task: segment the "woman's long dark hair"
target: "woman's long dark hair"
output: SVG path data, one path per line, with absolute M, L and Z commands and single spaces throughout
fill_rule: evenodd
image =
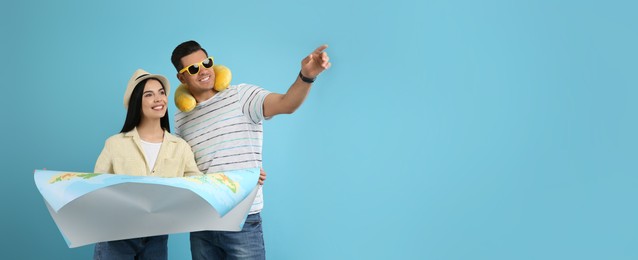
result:
M 129 101 L 127 114 L 121 133 L 125 133 L 131 131 L 137 126 L 138 126 L 141 120 L 142 112 L 141 106 L 144 89 L 146 82 L 150 79 L 145 79 L 137 84 L 131 94 Z M 170 133 L 170 128 L 168 112 L 168 106 L 166 112 L 166 113 L 160 120 L 160 124 L 163 129 Z M 162 84 L 162 87 L 165 91 L 165 88 Z

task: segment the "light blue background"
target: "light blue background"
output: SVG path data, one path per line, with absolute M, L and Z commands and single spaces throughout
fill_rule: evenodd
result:
M 0 259 L 89 259 L 93 246 L 68 249 L 34 185 L 33 169 L 91 171 L 105 139 L 120 130 L 125 116 L 121 98 L 128 78 L 137 67 L 167 75 L 175 87 L 178 81 L 169 59 L 174 46 L 192 38 L 203 44 L 219 63 L 229 66 L 234 74 L 233 83 L 251 83 L 279 93 L 285 92 L 299 70 L 300 60 L 317 46 L 327 42 L 333 67 L 319 77 L 304 105 L 293 115 L 279 116 L 265 123 L 264 166 L 269 176 L 265 187 L 264 232 L 269 259 L 637 259 L 638 112 L 638 39 L 635 1 L 390 1 L 36 1 L 5 1 L 0 9 L 3 107 L 0 111 L 3 173 Z M 190 255 L 186 234 L 171 236 L 170 259 L 187 259 Z

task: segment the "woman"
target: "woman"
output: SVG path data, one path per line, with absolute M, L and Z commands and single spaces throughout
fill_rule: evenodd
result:
M 124 96 L 124 106 L 127 110 L 126 120 L 120 133 L 108 138 L 103 149 L 96 162 L 94 172 L 143 176 L 168 177 L 179 177 L 201 174 L 197 167 L 190 146 L 183 140 L 170 134 L 169 119 L 167 108 L 167 94 L 171 91 L 168 81 L 164 76 L 152 74 L 138 68 L 129 81 Z M 94 259 L 167 259 L 167 245 L 168 235 L 154 236 L 96 243 L 94 253 Z

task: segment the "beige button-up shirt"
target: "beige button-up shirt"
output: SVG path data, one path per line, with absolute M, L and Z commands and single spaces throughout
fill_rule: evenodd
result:
M 131 131 L 126 133 L 119 133 L 108 138 L 102 151 L 97 160 L 94 170 L 95 173 L 105 173 L 122 174 L 138 176 L 175 177 L 198 175 L 202 174 L 197 167 L 191 147 L 183 140 L 165 131 L 163 140 L 153 169 L 149 169 L 149 165 L 145 158 L 141 143 L 141 139 L 136 128 Z

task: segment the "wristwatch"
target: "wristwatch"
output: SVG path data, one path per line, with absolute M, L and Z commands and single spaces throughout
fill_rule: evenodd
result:
M 301 80 L 307 83 L 312 83 L 316 80 L 316 76 L 315 78 L 309 78 L 302 75 L 301 70 L 299 73 L 299 78 L 300 76 Z

